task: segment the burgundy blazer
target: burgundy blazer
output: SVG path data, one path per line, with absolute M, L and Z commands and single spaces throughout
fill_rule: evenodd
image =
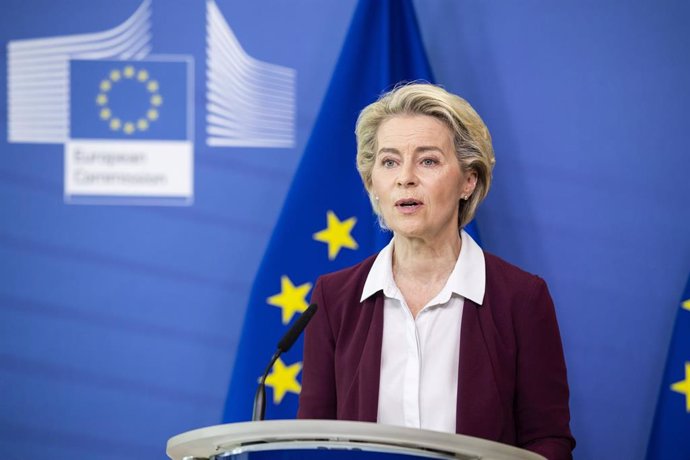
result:
M 560 336 L 552 300 L 543 280 L 485 252 L 486 272 L 486 288 L 483 302 L 480 306 L 466 298 L 462 316 L 458 384 L 456 432 L 517 446 L 536 452 L 550 459 L 571 459 L 575 441 L 569 429 L 569 392 Z M 350 420 L 376 422 L 377 418 L 383 324 L 383 295 L 381 291 L 360 303 L 364 283 L 376 256 L 372 256 L 358 265 L 320 277 L 311 298 L 320 307 L 306 330 L 301 393 L 297 418 Z

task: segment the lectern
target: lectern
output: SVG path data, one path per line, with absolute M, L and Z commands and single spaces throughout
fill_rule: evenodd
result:
M 274 420 L 220 425 L 190 431 L 173 437 L 168 441 L 166 453 L 173 460 L 346 460 L 401 460 L 424 459 L 496 460 L 545 460 L 542 456 L 514 447 L 473 437 L 439 432 L 383 425 L 373 423 L 326 420 Z

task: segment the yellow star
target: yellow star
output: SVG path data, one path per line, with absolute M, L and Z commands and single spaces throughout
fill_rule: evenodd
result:
M 341 222 L 334 212 L 330 210 L 327 213 L 327 228 L 318 232 L 313 234 L 313 238 L 318 241 L 328 244 L 328 256 L 329 260 L 334 260 L 342 247 L 355 250 L 358 249 L 358 244 L 353 238 L 350 233 L 357 221 L 356 217 L 352 217 Z
M 299 286 L 295 287 L 289 278 L 284 274 L 281 278 L 281 292 L 268 298 L 267 303 L 282 309 L 282 324 L 288 324 L 295 313 L 300 313 L 305 311 L 309 307 L 305 299 L 312 286 L 312 283 L 305 283 Z
M 298 362 L 289 366 L 286 366 L 280 358 L 274 364 L 272 373 L 268 375 L 265 381 L 266 386 L 273 387 L 273 401 L 275 405 L 280 404 L 287 391 L 288 392 L 299 394 L 301 390 L 301 385 L 297 380 L 297 376 L 300 372 L 302 368 L 302 363 Z
M 686 300 L 681 303 L 682 308 L 686 309 L 686 310 L 690 311 L 690 299 Z
M 135 71 L 134 67 L 130 66 L 126 66 L 123 71 L 124 76 L 127 78 L 131 78 L 134 76 L 135 72 Z
M 685 362 L 685 379 L 681 381 L 671 384 L 671 390 L 685 395 L 686 401 L 686 411 L 690 414 L 690 362 Z
M 159 85 L 157 81 L 156 80 L 152 80 L 148 82 L 146 87 L 148 91 L 153 93 L 159 90 Z

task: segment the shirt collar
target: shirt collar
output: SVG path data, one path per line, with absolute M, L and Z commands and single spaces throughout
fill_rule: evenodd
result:
M 468 299 L 479 305 L 483 303 L 486 281 L 485 260 L 482 248 L 462 229 L 461 234 L 461 251 L 455 266 L 444 289 Z M 386 247 L 378 253 L 365 282 L 360 302 L 362 302 L 377 292 L 383 291 L 385 296 L 394 297 L 399 292 L 393 278 L 392 267 L 392 256 L 394 240 L 393 238 Z
M 392 258 L 394 237 L 378 254 L 370 270 L 365 283 L 360 301 L 361 302 L 379 291 L 383 290 L 385 295 L 392 297 L 394 293 L 398 290 L 393 278 L 392 269 Z

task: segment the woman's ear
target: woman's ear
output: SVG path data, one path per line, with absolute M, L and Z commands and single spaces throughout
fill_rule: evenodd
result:
M 476 171 L 469 169 L 464 174 L 465 178 L 461 187 L 461 199 L 467 199 L 471 196 L 474 191 L 476 187 L 478 177 Z

